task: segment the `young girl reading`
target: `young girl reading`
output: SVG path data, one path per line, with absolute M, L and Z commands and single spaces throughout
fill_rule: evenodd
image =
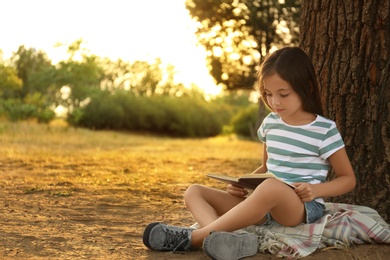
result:
M 335 123 L 324 117 L 314 69 L 311 61 L 304 51 L 297 47 L 286 47 L 274 52 L 266 58 L 261 67 L 258 77 L 262 99 L 272 111 L 264 120 L 257 132 L 260 139 L 264 144 L 263 163 L 253 174 L 260 174 L 269 171 L 285 181 L 294 185 L 295 190 L 277 179 L 268 179 L 260 184 L 250 195 L 241 187 L 228 185 L 227 192 L 199 185 L 191 185 L 184 194 L 185 204 L 201 228 L 176 227 L 157 222 L 147 225 L 143 235 L 143 242 L 149 249 L 161 251 L 183 251 L 202 246 L 208 255 L 214 259 L 238 259 L 256 254 L 258 246 L 258 237 L 251 233 L 236 233 L 232 231 L 256 224 L 262 224 L 269 220 L 287 226 L 294 226 L 304 223 L 313 223 L 322 217 L 324 208 L 323 197 L 338 196 L 351 191 L 355 186 L 355 176 L 342 139 Z M 327 183 L 326 179 L 330 166 L 335 171 L 335 178 Z

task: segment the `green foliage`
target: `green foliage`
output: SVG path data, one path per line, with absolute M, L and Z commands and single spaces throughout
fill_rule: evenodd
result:
M 201 137 L 208 136 L 214 136 L 219 134 L 222 128 L 224 122 L 223 122 L 217 117 L 221 112 L 216 106 L 203 100 L 193 98 L 186 96 L 176 98 L 164 96 L 159 101 L 158 107 L 162 112 L 160 117 L 156 118 L 162 132 L 168 134 L 176 136 Z
M 234 1 L 226 0 L 186 0 L 186 6 L 192 17 L 199 25 L 196 33 L 198 38 L 198 42 L 204 46 L 209 53 L 207 60 L 209 67 L 210 73 L 218 83 L 225 85 L 228 90 L 241 88 L 251 89 L 255 81 L 256 67 L 262 57 L 268 53 L 273 46 L 293 44 L 298 44 L 298 22 L 299 16 L 300 0 L 285 0 L 287 1 L 271 0 L 267 1 L 261 0 L 238 0 Z
M 231 117 L 239 112 L 241 108 L 250 105 L 248 93 L 243 91 L 231 91 L 206 102 L 203 92 L 194 86 L 190 89 L 181 84 L 174 81 L 174 67 L 170 65 L 164 66 L 160 60 L 156 59 L 154 63 L 139 61 L 129 63 L 119 60 L 114 62 L 106 58 L 102 59 L 87 52 L 81 48 L 81 40 L 70 45 L 68 50 L 69 59 L 52 66 L 44 52 L 26 48 L 22 45 L 11 59 L 10 66 L 0 65 L 0 115 L 14 121 L 34 118 L 41 122 L 48 122 L 54 118 L 55 114 L 52 108 L 61 105 L 68 109 L 68 121 L 71 125 L 85 127 L 93 129 L 108 129 L 130 131 L 143 131 L 172 136 L 185 137 L 205 137 L 218 135 L 231 121 Z M 231 128 L 241 134 L 243 130 L 232 126 Z M 247 117 L 242 120 L 253 120 Z
M 29 102 L 31 103 L 18 99 L 0 99 L 0 115 L 6 116 L 9 120 L 14 121 L 24 120 L 29 119 L 34 119 L 34 118 L 38 120 L 38 122 L 47 123 L 54 119 L 55 115 L 54 111 L 46 107 L 40 107 L 39 105 Z
M 102 89 L 111 91 L 118 90 L 126 90 L 138 96 L 168 95 L 171 96 L 180 93 L 186 93 L 186 90 L 182 84 L 174 82 L 175 69 L 171 64 L 163 65 L 161 59 L 155 59 L 154 62 L 136 61 L 132 63 L 128 63 L 120 59 L 114 62 L 107 59 L 103 59 L 99 63 L 104 72 L 104 79 L 102 82 Z
M 0 97 L 5 98 L 13 98 L 17 95 L 15 93 L 21 90 L 22 88 L 22 80 L 18 77 L 16 69 L 12 68 L 13 67 L 8 67 L 2 64 L 0 64 Z
M 99 58 L 95 56 L 90 56 L 84 55 L 81 61 L 73 60 L 61 61 L 58 66 L 58 73 L 57 84 L 61 86 L 68 86 L 71 90 L 69 97 L 67 99 L 67 104 L 72 107 L 75 108 L 79 107 L 81 102 L 86 99 L 95 91 L 100 89 L 102 81 L 104 77 L 104 72 L 100 66 L 99 62 Z
M 18 96 L 16 97 L 22 99 L 26 96 L 33 93 L 38 92 L 44 94 L 49 94 L 53 82 L 55 82 L 55 67 L 52 65 L 45 52 L 32 48 L 28 49 L 23 46 L 20 46 L 16 53 L 14 53 L 11 59 L 13 65 L 17 72 L 17 76 L 22 80 L 22 88 L 17 92 Z
M 7 116 L 9 120 L 14 121 L 22 120 L 26 119 L 33 118 L 36 113 L 36 106 L 35 106 L 31 104 L 24 103 L 19 99 L 8 99 L 2 102 L 4 111 Z
M 232 122 L 231 123 L 232 127 L 232 131 L 238 135 L 248 137 L 253 137 L 256 130 L 257 118 L 258 105 L 254 104 L 243 109 L 232 118 Z
M 31 118 L 33 117 L 35 110 L 35 106 L 30 104 L 25 104 L 20 101 L 21 100 L 15 99 L 8 99 L 5 103 L 5 112 L 6 110 L 8 116 L 11 121 L 16 121 Z
M 240 90 L 232 90 L 230 91 L 226 91 L 222 93 L 213 99 L 214 102 L 228 104 L 238 108 L 245 107 L 254 103 L 250 102 L 250 97 L 251 93 L 250 91 Z
M 48 123 L 54 119 L 55 117 L 56 116 L 54 111 L 50 109 L 46 108 L 44 109 L 38 109 L 37 114 L 36 112 L 36 117 L 38 121 L 38 122 L 43 123 Z
M 0 65 L 0 79 L 1 107 L 3 115 L 14 121 L 35 118 L 40 122 L 47 122 L 53 119 L 55 115 L 51 108 L 55 99 L 56 84 L 56 69 L 43 51 L 37 50 L 33 48 L 28 49 L 21 45 L 11 58 L 9 66 Z
M 270 111 L 264 105 L 259 108 L 259 104 L 252 104 L 242 109 L 236 114 L 233 117 L 231 121 L 231 127 L 230 131 L 240 136 L 249 137 L 253 139 L 257 139 L 256 132 L 260 124 Z
M 124 115 L 122 107 L 118 104 L 115 103 L 115 100 L 109 92 L 104 91 L 96 94 L 91 97 L 91 101 L 83 108 L 81 108 L 82 114 L 78 122 L 79 125 L 90 128 L 95 129 L 121 129 L 123 124 L 123 117 Z
M 80 121 L 83 116 L 83 109 L 81 108 L 76 108 L 68 115 L 67 120 L 67 122 L 71 125 L 78 126 Z
M 131 131 L 143 131 L 171 136 L 186 137 L 207 137 L 221 134 L 223 129 L 230 125 L 231 132 L 246 137 L 253 137 L 256 130 L 259 124 L 259 113 L 258 104 L 253 104 L 248 101 L 248 93 L 237 93 L 229 95 L 225 95 L 210 101 L 209 102 L 197 95 L 171 96 L 164 95 L 144 96 L 138 96 L 133 93 L 126 91 L 120 90 L 113 93 L 107 91 L 103 91 L 92 96 L 90 102 L 84 107 L 74 111 L 69 118 L 69 123 L 79 126 L 95 129 L 107 129 Z M 260 116 L 264 118 L 268 111 L 263 111 Z
M 121 130 L 144 131 L 172 136 L 189 137 L 202 137 L 218 135 L 221 131 L 224 124 L 227 124 L 231 116 L 230 111 L 226 107 L 212 102 L 208 102 L 203 99 L 195 98 L 189 96 L 173 97 L 163 95 L 161 96 L 137 96 L 131 93 L 123 91 L 117 91 L 112 94 L 106 91 L 92 97 L 90 102 L 82 110 L 82 115 L 77 123 L 78 126 L 82 126 L 94 129 L 110 129 Z

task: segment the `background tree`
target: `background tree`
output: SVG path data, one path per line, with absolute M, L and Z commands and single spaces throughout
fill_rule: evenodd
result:
M 80 39 L 69 45 L 67 52 L 69 56 L 67 60 L 61 61 L 59 62 L 57 70 L 58 76 L 56 81 L 57 85 L 61 88 L 65 86 L 69 89 L 69 94 L 66 99 L 63 100 L 63 105 L 71 110 L 77 108 L 95 92 L 101 90 L 101 84 L 104 79 L 104 72 L 100 64 L 100 58 L 97 56 L 89 53 L 86 49 L 82 47 L 83 41 Z
M 22 45 L 18 49 L 11 57 L 6 66 L 2 64 L 0 80 L 1 99 L 1 109 L 10 120 L 17 120 L 31 118 L 36 118 L 42 122 L 46 122 L 50 120 L 54 117 L 54 112 L 49 108 L 52 104 L 52 98 L 56 90 L 55 82 L 56 70 L 47 56 L 45 52 L 31 48 L 26 48 Z
M 186 0 L 186 6 L 194 20 L 198 22 L 198 27 L 196 32 L 199 43 L 203 45 L 207 51 L 207 61 L 210 73 L 218 84 L 223 84 L 228 90 L 237 89 L 252 89 L 256 75 L 256 68 L 260 59 L 268 53 L 273 46 L 292 44 L 298 44 L 298 38 L 299 0 L 236 0 L 232 1 L 228 0 Z
M 168 65 L 162 63 L 161 59 L 157 58 L 153 63 L 139 60 L 131 63 L 122 60 L 112 61 L 108 59 L 102 59 L 100 65 L 104 72 L 104 79 L 101 84 L 102 89 L 111 91 L 116 90 L 125 90 L 137 96 L 151 96 L 158 95 L 179 96 L 184 94 L 188 94 L 190 90 L 181 83 L 176 83 L 174 78 L 175 76 L 175 69 L 173 65 L 167 64 Z
M 22 99 L 29 95 L 34 95 L 35 93 L 39 93 L 44 95 L 48 94 L 52 91 L 53 87 L 54 78 L 56 74 L 55 71 L 56 71 L 55 67 L 51 64 L 51 60 L 48 58 L 46 53 L 40 50 L 37 50 L 33 48 L 27 48 L 23 45 L 18 48 L 17 52 L 12 55 L 11 60 L 12 65 L 16 69 L 18 77 L 22 80 L 22 87 L 18 93 L 18 97 Z
M 93 56 L 83 56 L 82 61 L 73 60 L 69 60 L 60 62 L 58 72 L 59 72 L 59 76 L 57 81 L 59 86 L 68 86 L 71 90 L 68 103 L 75 107 L 79 107 L 81 102 L 88 98 L 93 92 L 100 89 L 100 84 L 104 76 L 103 72 L 99 66 L 98 56 L 91 55 Z
M 3 65 L 5 64 L 0 64 L 0 97 L 4 99 L 13 98 L 15 98 L 16 94 L 16 92 L 19 92 L 22 88 L 22 80 L 17 76 L 17 72 L 15 68 L 8 66 Z
M 343 196 L 343 201 L 370 206 L 378 210 L 385 219 L 390 219 L 390 90 L 390 10 L 389 1 L 385 0 L 362 1 L 313 1 L 305 0 L 302 5 L 301 24 L 301 46 L 311 55 L 319 77 L 319 82 L 327 116 L 336 120 L 344 138 L 348 154 L 352 161 L 357 178 L 357 187 L 354 192 Z

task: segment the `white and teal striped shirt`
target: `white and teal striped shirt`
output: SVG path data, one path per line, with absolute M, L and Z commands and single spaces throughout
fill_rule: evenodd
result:
M 257 133 L 261 141 L 267 145 L 267 149 L 268 159 L 266 163 L 268 170 L 287 182 L 291 183 L 298 182 L 306 182 L 314 184 L 327 181 L 326 179 L 330 166 L 327 159 L 334 153 L 345 146 L 341 136 L 334 121 L 328 119 L 318 115 L 316 119 L 310 124 L 299 126 L 293 126 L 286 124 L 276 113 L 271 112 L 264 120 Z

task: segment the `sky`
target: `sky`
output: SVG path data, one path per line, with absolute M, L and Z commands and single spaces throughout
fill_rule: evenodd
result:
M 161 58 L 163 62 L 174 65 L 177 72 L 177 80 L 188 85 L 194 83 L 204 89 L 206 93 L 215 93 L 219 90 L 216 86 L 206 67 L 205 59 L 206 53 L 203 47 L 197 45 L 197 40 L 194 33 L 196 24 L 191 19 L 185 7 L 184 0 L 0 0 L 0 23 L 2 27 L 0 34 L 0 48 L 3 52 L 5 60 L 22 45 L 42 50 L 46 52 L 51 60 L 55 62 L 66 58 L 66 48 L 53 47 L 57 43 L 62 43 L 66 46 L 79 39 L 83 39 L 85 46 L 91 53 L 101 57 L 108 57 L 114 60 L 120 58 L 127 61 L 143 60 L 152 61 L 156 58 Z

